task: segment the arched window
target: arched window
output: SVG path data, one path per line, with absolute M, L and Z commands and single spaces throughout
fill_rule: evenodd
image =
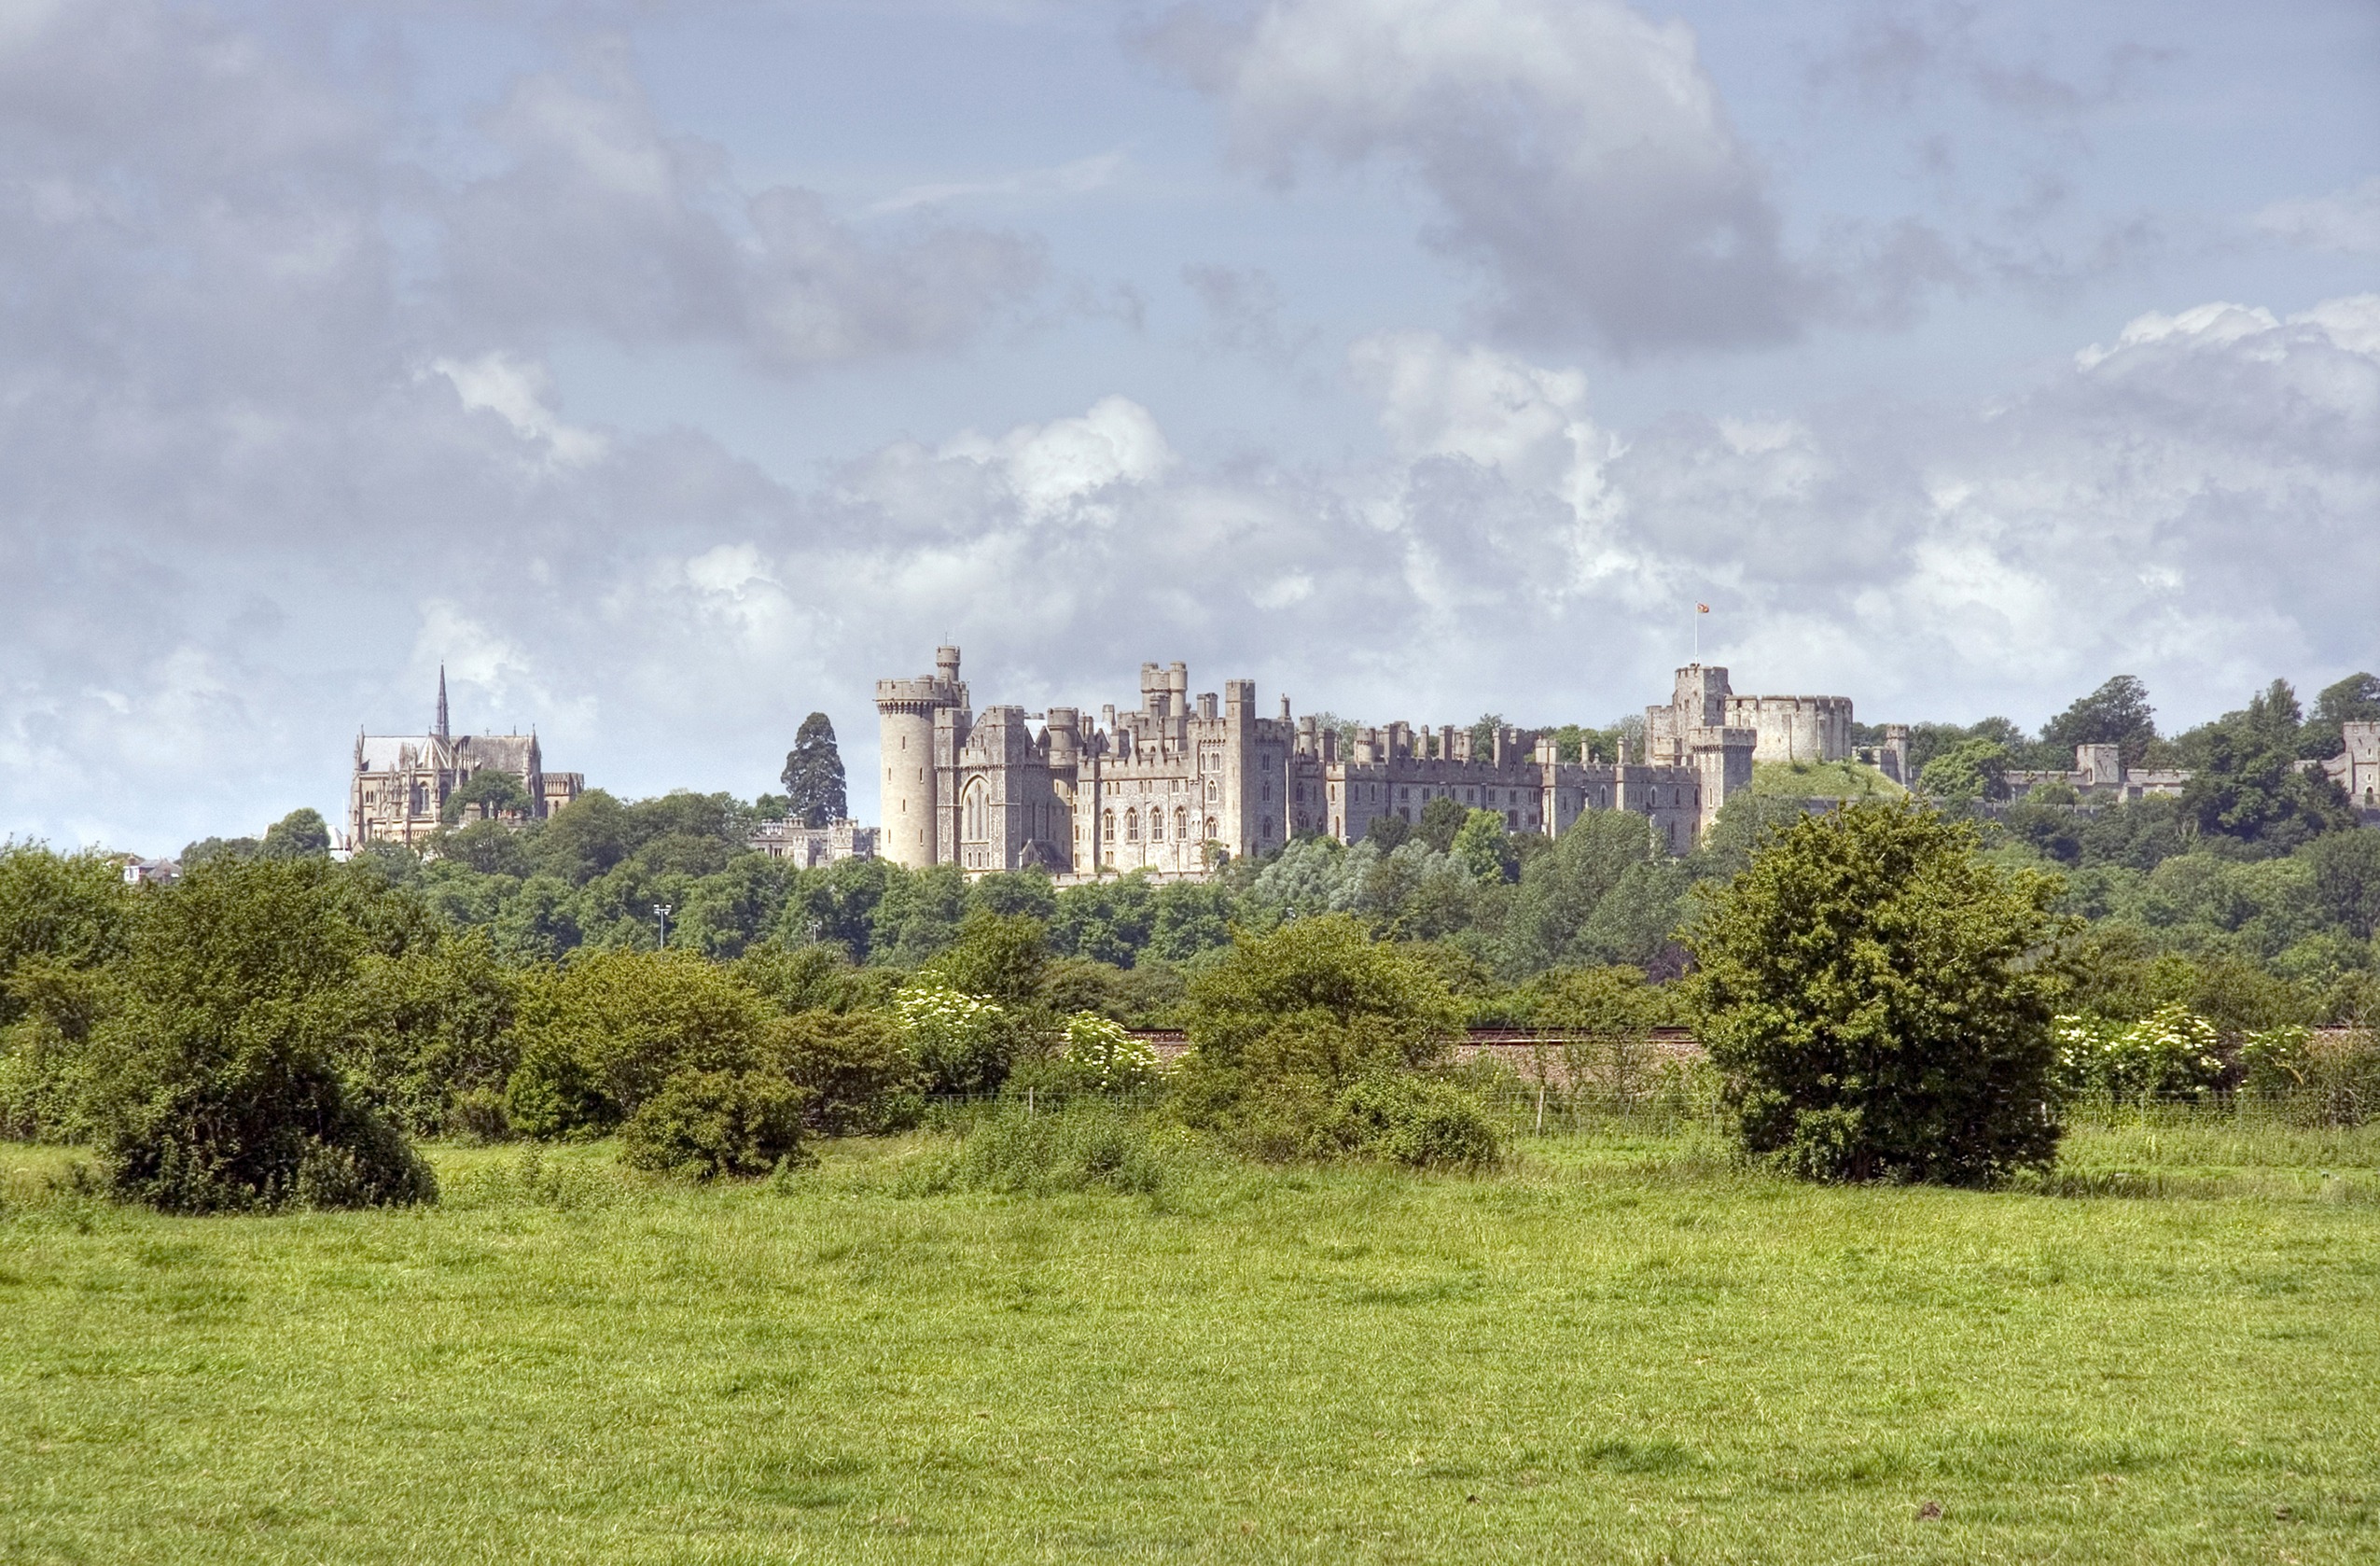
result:
M 1116 818 L 1113 809 L 1108 809 L 1103 813 L 1103 836 L 1106 843 L 1111 846 L 1116 840 Z
M 1124 840 L 1130 842 L 1138 840 L 1138 818 L 1136 810 L 1129 809 L 1125 812 L 1124 824 Z
M 1217 821 L 1215 818 L 1209 816 L 1204 822 L 1204 837 L 1208 840 L 1216 840 L 1218 836 Z
M 980 780 L 969 787 L 965 797 L 965 816 L 966 834 L 968 839 L 981 842 L 989 837 L 988 790 Z
M 1152 808 L 1149 818 L 1149 836 L 1152 841 L 1162 841 L 1164 836 L 1164 815 L 1162 807 Z
M 1177 840 L 1186 840 L 1189 835 L 1189 821 L 1186 810 L 1177 807 L 1175 813 L 1175 832 Z

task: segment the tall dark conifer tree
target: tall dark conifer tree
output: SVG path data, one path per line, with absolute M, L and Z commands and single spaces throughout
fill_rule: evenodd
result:
M 831 721 L 824 712 L 813 712 L 803 720 L 781 776 L 789 799 L 787 816 L 814 828 L 848 815 L 845 775 Z

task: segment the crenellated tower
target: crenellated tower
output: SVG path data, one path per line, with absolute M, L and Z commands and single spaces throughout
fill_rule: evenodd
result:
M 964 713 L 969 706 L 967 688 L 960 678 L 960 650 L 953 645 L 937 648 L 935 673 L 915 679 L 879 679 L 874 700 L 879 712 L 883 796 L 880 842 L 885 858 L 909 869 L 923 869 L 935 863 L 939 797 L 935 741 L 938 713 Z

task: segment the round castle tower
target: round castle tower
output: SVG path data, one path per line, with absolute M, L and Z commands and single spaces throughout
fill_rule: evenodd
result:
M 935 749 L 936 714 L 944 708 L 964 709 L 968 697 L 960 678 L 960 649 L 947 645 L 937 649 L 934 675 L 913 679 L 879 679 L 874 702 L 879 711 L 883 796 L 881 809 L 883 857 L 908 869 L 921 869 L 934 864 L 937 848 L 937 773 Z

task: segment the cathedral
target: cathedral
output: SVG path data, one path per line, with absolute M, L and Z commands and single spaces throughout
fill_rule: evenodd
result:
M 355 747 L 344 846 L 351 850 L 377 841 L 416 846 L 439 829 L 448 798 L 477 774 L 490 769 L 508 773 L 520 783 L 529 801 L 529 814 L 541 819 L 569 804 L 584 790 L 582 774 L 545 772 L 536 734 L 451 735 L 445 675 L 440 667 L 433 731 L 422 735 L 377 736 L 359 734 Z M 470 805 L 466 819 L 480 819 L 480 807 Z
M 1589 808 L 1640 812 L 1672 853 L 1689 850 L 1728 798 L 1750 786 L 1754 760 L 1835 761 L 1851 755 L 1851 704 L 1845 697 L 1734 697 L 1725 669 L 1693 664 L 1677 671 L 1670 704 L 1648 709 L 1645 756 L 1636 762 L 1559 762 L 1553 739 L 1501 728 L 1482 747 L 1467 728 L 1394 723 L 1344 735 L 1280 702 L 1277 716 L 1260 716 L 1253 680 L 1226 680 L 1221 692 L 1190 693 L 1186 664 L 1143 664 L 1137 708 L 1100 707 L 1095 723 L 1079 707 L 972 709 L 956 647 L 940 648 L 931 675 L 877 681 L 883 791 L 880 851 L 904 867 L 954 864 L 971 874 L 1038 866 L 1063 881 L 1142 870 L 1161 879 L 1202 879 L 1226 858 L 1272 853 L 1298 835 L 1324 834 L 1354 844 L 1384 815 L 1414 823 L 1433 798 L 1501 813 L 1510 831 L 1557 834 Z

